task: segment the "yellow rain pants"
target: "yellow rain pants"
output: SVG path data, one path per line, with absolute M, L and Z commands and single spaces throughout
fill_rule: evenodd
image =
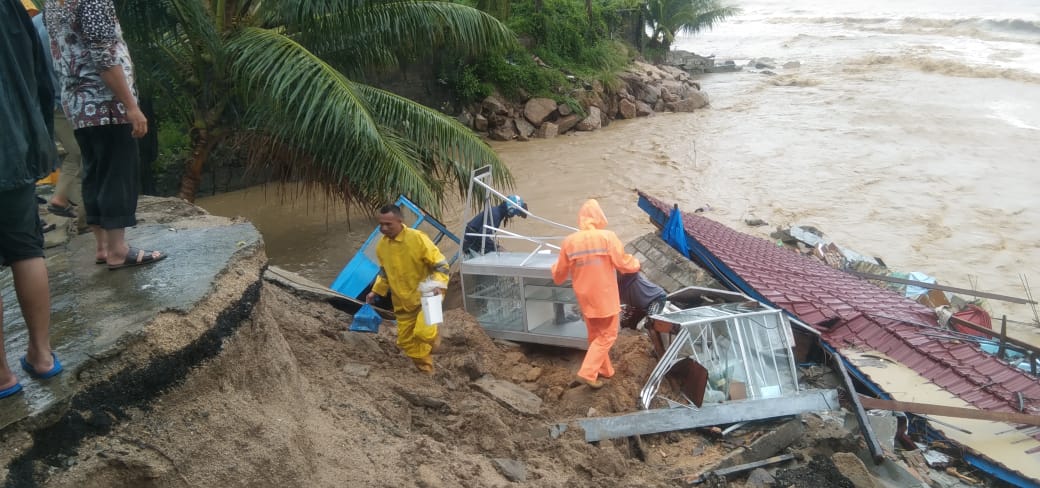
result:
M 421 308 L 419 311 L 402 314 L 396 314 L 398 338 L 396 344 L 413 362 L 420 371 L 429 372 L 433 371 L 433 362 L 431 354 L 432 345 L 435 341 L 438 333 L 437 325 L 426 325 Z

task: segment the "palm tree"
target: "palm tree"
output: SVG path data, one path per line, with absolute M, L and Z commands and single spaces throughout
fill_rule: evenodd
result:
M 723 5 L 720 0 L 647 0 L 643 6 L 643 14 L 647 27 L 653 31 L 650 37 L 650 46 L 663 49 L 666 53 L 678 34 L 695 34 L 705 29 L 711 29 L 716 24 L 740 12 L 739 8 Z
M 450 117 L 394 94 L 354 81 L 375 67 L 390 67 L 444 46 L 470 55 L 514 43 L 515 37 L 503 24 L 481 11 L 452 2 L 420 0 L 117 0 L 120 16 L 143 82 L 174 102 L 190 132 L 191 151 L 178 196 L 193 202 L 204 166 L 218 144 L 245 151 L 251 163 L 286 179 L 316 184 L 347 201 L 368 204 L 388 201 L 401 192 L 432 211 L 438 208 L 447 188 L 453 185 L 463 192 L 472 169 L 490 163 L 501 184 L 511 184 L 509 173 L 493 151 L 473 133 Z

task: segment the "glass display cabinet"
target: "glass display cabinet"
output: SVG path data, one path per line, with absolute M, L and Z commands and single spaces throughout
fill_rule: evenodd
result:
M 485 328 L 489 336 L 509 340 L 538 343 L 583 349 L 587 348 L 587 335 L 585 325 L 577 308 L 577 301 L 569 282 L 562 285 L 553 284 L 550 268 L 557 258 L 557 254 L 547 253 L 495 252 L 462 260 L 461 270 L 465 309 Z

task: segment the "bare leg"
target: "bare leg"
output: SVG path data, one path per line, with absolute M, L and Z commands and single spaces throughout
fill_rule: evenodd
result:
M 94 235 L 96 242 L 96 252 L 95 256 L 97 261 L 107 260 L 108 254 L 108 249 L 106 231 L 99 226 L 95 225 L 91 225 L 90 228 Z
M 47 372 L 54 368 L 49 337 L 50 315 L 50 302 L 48 276 L 44 258 L 32 258 L 14 262 L 11 266 L 18 301 L 29 332 L 29 345 L 26 359 L 36 372 Z
M 18 380 L 11 370 L 7 361 L 5 350 L 2 346 L 3 344 L 3 305 L 1 300 L 0 303 L 0 390 L 8 388 L 14 385 Z
M 129 246 L 125 239 L 125 228 L 107 229 L 101 230 L 105 238 L 107 253 L 107 263 L 114 266 L 123 264 L 127 258 L 129 251 Z M 152 257 L 156 259 L 163 255 L 158 251 L 152 251 Z M 130 256 L 131 260 L 140 259 L 140 252 L 138 256 Z
M 129 251 L 129 247 L 125 240 L 125 228 L 117 229 L 106 229 L 102 231 L 104 235 L 108 252 L 107 260 L 109 265 L 118 265 L 124 262 Z

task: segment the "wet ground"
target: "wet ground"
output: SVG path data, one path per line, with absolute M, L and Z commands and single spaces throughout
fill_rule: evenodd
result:
M 26 393 L 0 401 L 0 429 L 25 418 L 43 413 L 77 392 L 76 374 L 94 359 L 101 359 L 117 354 L 123 344 L 133 340 L 151 320 L 164 311 L 185 313 L 210 292 L 213 282 L 238 250 L 261 245 L 261 236 L 251 224 L 235 223 L 211 217 L 199 217 L 170 224 L 153 221 L 128 230 L 128 238 L 134 246 L 146 249 L 159 249 L 169 253 L 169 258 L 153 265 L 110 271 L 103 265 L 94 265 L 94 241 L 92 235 L 78 235 L 66 245 L 48 250 L 48 264 L 52 301 L 52 345 L 67 371 L 56 378 L 40 382 L 19 374 Z M 0 271 L 0 288 L 3 294 L 4 316 L 4 347 L 10 361 L 16 364 L 26 348 L 27 332 L 16 300 L 9 270 Z

